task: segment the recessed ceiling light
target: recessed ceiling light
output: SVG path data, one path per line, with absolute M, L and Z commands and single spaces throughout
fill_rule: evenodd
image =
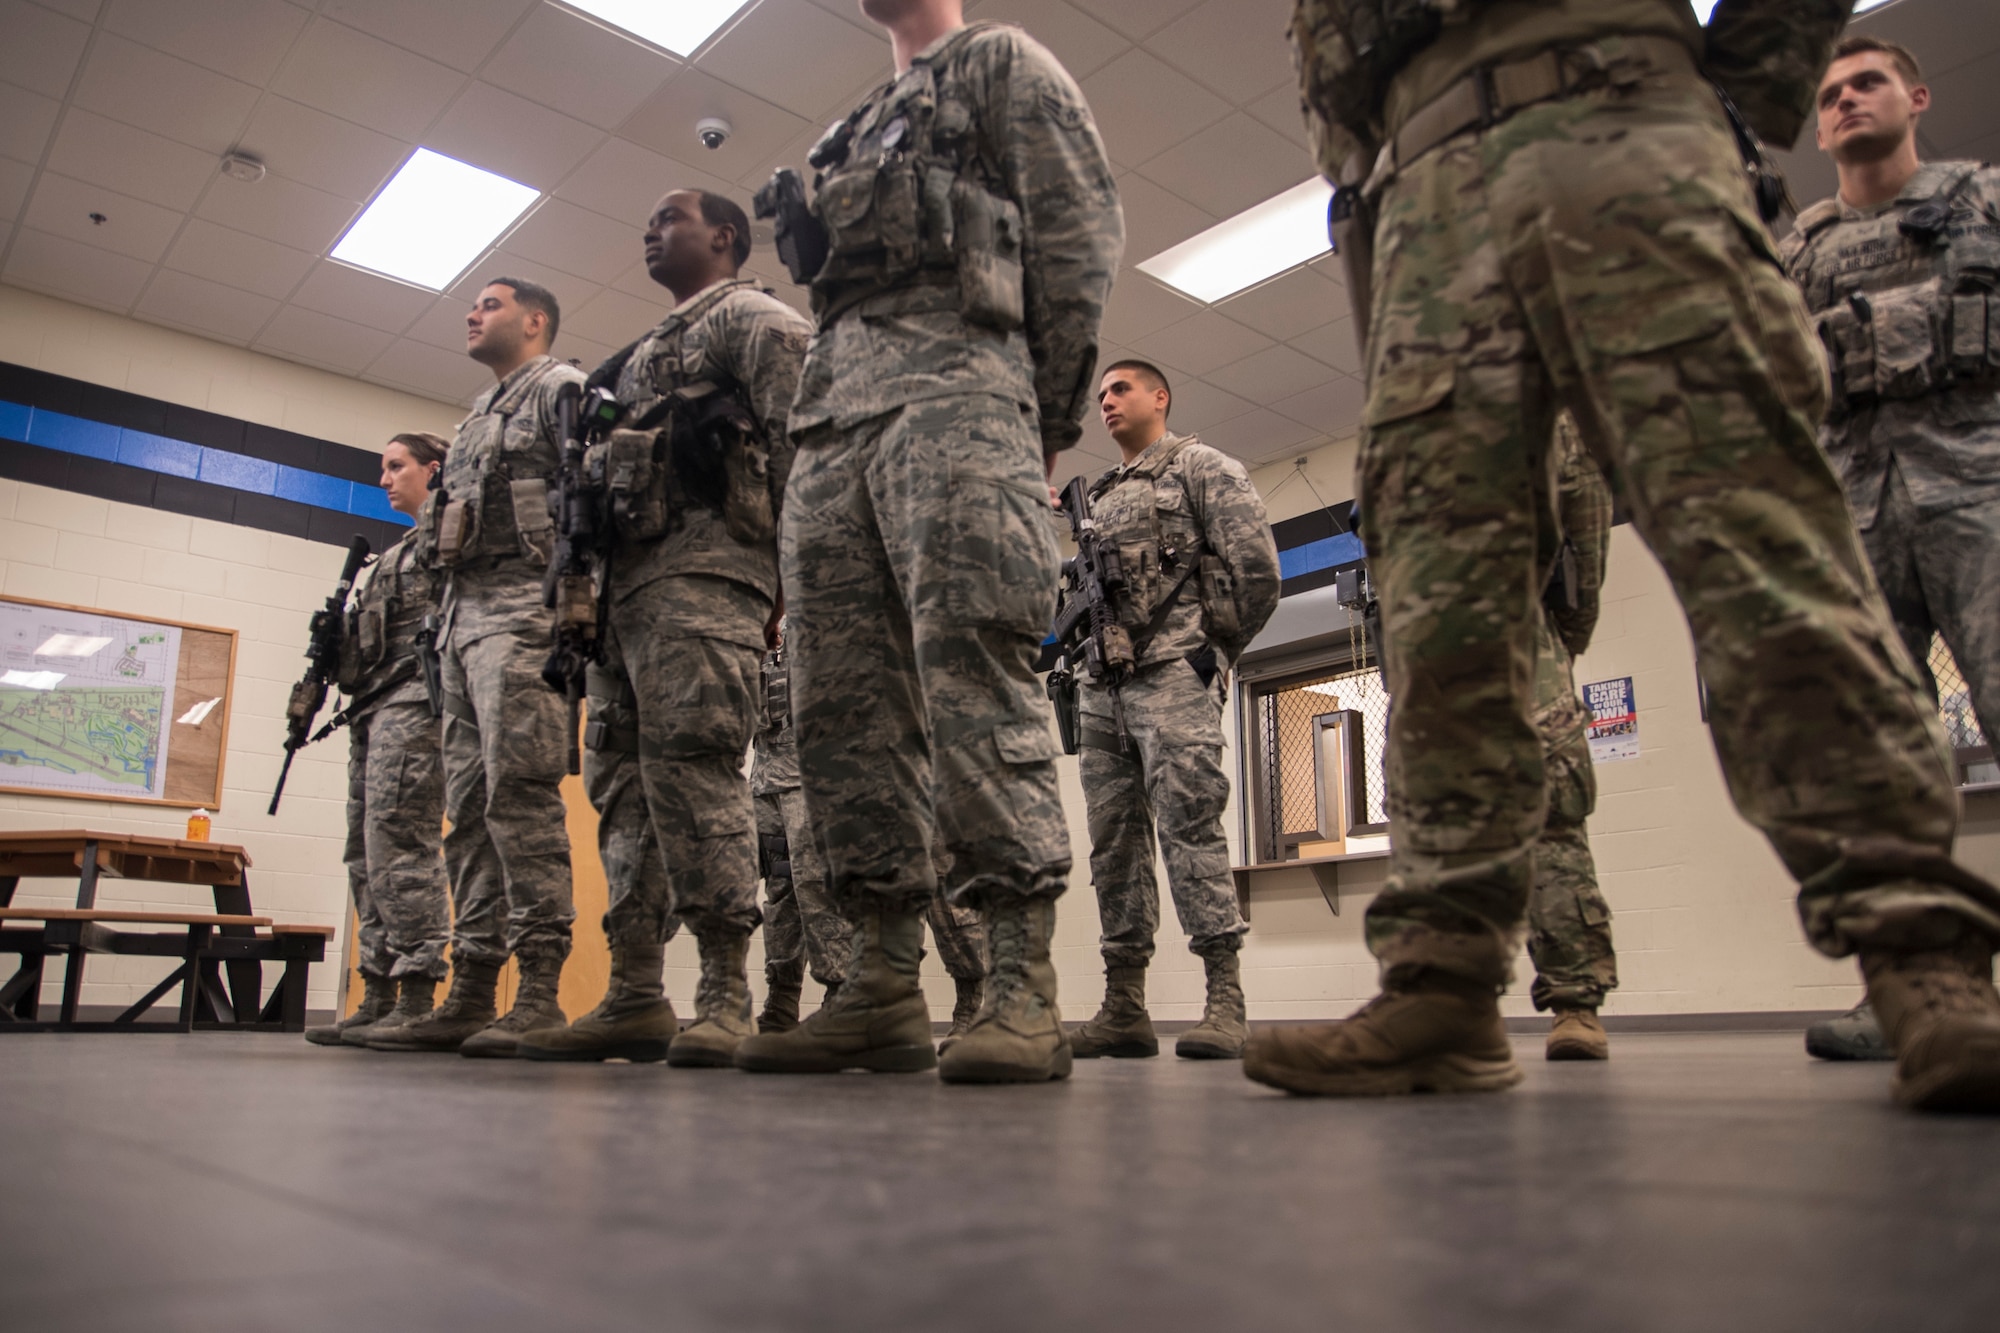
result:
M 420 147 L 330 252 L 334 259 L 435 291 L 443 291 L 540 196 L 536 189 Z
M 1214 303 L 1329 251 L 1327 212 L 1332 187 L 1316 176 L 1209 229 L 1137 265 L 1139 269 L 1199 301 Z
M 748 0 L 563 0 L 569 7 L 590 15 L 685 58 L 745 5 Z

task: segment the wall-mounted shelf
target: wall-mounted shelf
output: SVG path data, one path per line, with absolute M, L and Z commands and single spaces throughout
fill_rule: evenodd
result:
M 1308 869 L 1334 915 L 1340 915 L 1338 890 L 1340 865 L 1349 863 L 1388 858 L 1389 848 L 1377 848 L 1347 853 L 1230 867 L 1241 914 L 1247 922 L 1250 916 L 1249 894 L 1252 878 L 1258 875 L 1301 868 Z

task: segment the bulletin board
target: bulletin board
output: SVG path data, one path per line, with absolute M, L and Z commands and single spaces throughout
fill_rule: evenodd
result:
M 0 598 L 0 791 L 77 799 L 216 809 L 220 807 L 238 634 L 229 630 L 103 609 L 17 598 Z

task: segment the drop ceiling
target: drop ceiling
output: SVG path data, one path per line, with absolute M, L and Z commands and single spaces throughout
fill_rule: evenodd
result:
M 482 276 L 506 272 L 549 285 L 566 312 L 557 352 L 590 365 L 652 325 L 670 304 L 640 263 L 640 223 L 664 189 L 700 186 L 746 199 L 778 164 L 801 164 L 807 145 L 889 71 L 888 43 L 850 0 L 755 0 L 690 60 L 678 60 L 545 0 L 0 0 L 0 280 L 451 403 L 469 401 L 489 380 L 463 353 L 463 313 Z M 1328 257 L 1207 308 L 1138 273 L 1132 265 L 1306 178 L 1311 170 L 1283 31 L 1291 0 L 974 0 L 969 16 L 1017 21 L 1055 51 L 1086 90 L 1119 176 L 1129 233 L 1124 266 L 1105 318 L 1104 356 L 1143 355 L 1176 379 L 1175 422 L 1253 465 L 1283 459 L 1353 431 L 1362 401 L 1358 357 L 1338 262 Z M 349 268 L 324 257 L 354 216 L 419 144 L 534 186 L 547 197 L 442 297 Z M 1859 23 L 1912 44 L 1931 67 L 1940 105 L 1926 121 L 1929 149 L 1939 155 L 1995 156 L 2000 14 L 1977 0 L 1900 0 Z M 1116 450 L 1093 421 L 1065 472 L 1107 466 Z M 1826 192 L 1831 175 L 1809 147 L 1792 165 L 1802 199 Z M 751 274 L 802 308 L 804 297 L 761 244 Z M 270 171 L 253 185 L 220 174 L 222 154 L 253 153 Z M 712 114 L 730 119 L 735 132 L 718 152 L 698 145 L 694 122 Z

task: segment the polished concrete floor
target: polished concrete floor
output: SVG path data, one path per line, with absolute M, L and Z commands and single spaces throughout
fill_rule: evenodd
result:
M 317 1050 L 293 1037 L 182 1036 L 0 1038 L 0 1327 L 9 1330 L 749 1330 L 1591 1330 L 1991 1330 L 2000 1326 L 2000 1120 L 1909 1116 L 1886 1104 L 1886 1067 L 1810 1063 L 1794 1035 L 1621 1036 L 1609 1066 L 1547 1065 L 1523 1037 L 1527 1083 L 1505 1096 L 1339 1104 L 1288 1099 L 1247 1084 L 1233 1064 L 1083 1061 L 1067 1085 L 952 1089 L 927 1076 L 766 1077 L 634 1066 L 568 1067 Z

